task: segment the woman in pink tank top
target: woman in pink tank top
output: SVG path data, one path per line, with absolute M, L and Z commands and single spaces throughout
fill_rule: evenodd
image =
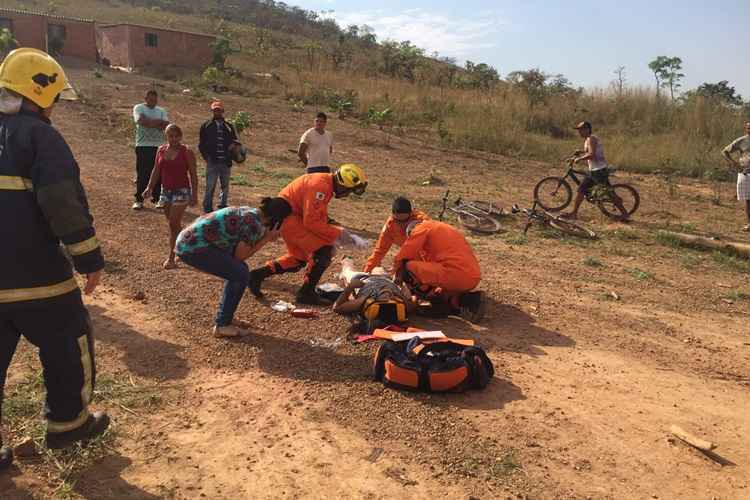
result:
M 157 152 L 155 165 L 147 188 L 144 192 L 144 196 L 150 196 L 152 188 L 161 180 L 162 188 L 160 200 L 164 207 L 164 213 L 168 221 L 170 232 L 169 242 L 170 246 L 169 256 L 162 265 L 166 269 L 176 268 L 175 257 L 175 245 L 177 237 L 182 229 L 182 218 L 187 206 L 196 206 L 198 197 L 196 162 L 195 155 L 191 149 L 181 143 L 182 137 L 182 130 L 176 124 L 170 124 L 165 130 L 167 144 L 162 145 Z

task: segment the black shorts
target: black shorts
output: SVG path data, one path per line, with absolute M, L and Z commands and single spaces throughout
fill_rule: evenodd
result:
M 591 171 L 583 180 L 580 185 L 578 190 L 580 193 L 587 194 L 589 193 L 590 189 L 596 185 L 601 185 L 610 186 L 609 175 L 607 169 L 601 169 L 599 170 Z

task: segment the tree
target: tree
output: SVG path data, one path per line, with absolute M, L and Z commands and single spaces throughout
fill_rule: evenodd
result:
M 546 83 L 548 76 L 538 68 L 533 68 L 525 71 L 513 71 L 507 75 L 506 80 L 515 87 L 523 89 L 527 94 L 532 105 L 543 101 L 546 94 Z
M 0 31 L 0 58 L 4 58 L 10 51 L 18 47 L 18 44 L 13 35 L 7 28 L 2 28 Z
M 232 39 L 229 33 L 218 36 L 211 46 L 213 52 L 212 65 L 213 66 L 221 70 L 225 69 L 227 58 L 233 54 L 239 52 L 239 50 L 232 47 Z
M 675 102 L 675 93 L 681 86 L 680 82 L 685 75 L 679 72 L 682 70 L 682 60 L 678 57 L 658 56 L 655 60 L 651 61 L 648 66 L 654 73 L 657 84 L 657 95 L 658 97 L 660 87 L 669 88 L 671 100 Z
M 695 90 L 688 92 L 688 97 L 695 95 L 710 99 L 714 99 L 733 106 L 741 106 L 743 102 L 741 95 L 737 94 L 735 88 L 729 85 L 727 80 L 723 80 L 716 83 L 703 83 Z
M 373 47 L 377 42 L 377 37 L 374 31 L 374 28 L 366 24 L 359 27 L 359 38 L 361 42 L 364 46 Z
M 398 42 L 391 40 L 387 40 L 381 44 L 383 63 L 383 72 L 394 77 L 401 77 L 413 82 L 415 79 L 415 70 L 419 66 L 424 55 L 423 49 L 415 46 L 409 41 Z
M 624 91 L 625 85 L 627 81 L 625 74 L 625 66 L 618 66 L 614 71 L 617 77 L 613 82 L 618 98 L 622 96 Z
M 499 75 L 496 69 L 493 67 L 484 63 L 475 64 L 471 61 L 466 61 L 465 69 L 466 73 L 465 84 L 472 88 L 479 88 L 487 90 L 491 88 L 495 83 L 499 81 Z

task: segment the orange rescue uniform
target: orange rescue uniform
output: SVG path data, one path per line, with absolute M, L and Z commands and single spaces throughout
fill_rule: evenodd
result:
M 410 272 L 419 284 L 442 288 L 447 297 L 474 290 L 482 277 L 478 261 L 471 248 L 461 232 L 446 223 L 428 220 L 416 226 L 394 259 L 394 266 L 397 272 L 401 270 L 406 260 L 406 270 Z
M 363 272 L 370 273 L 373 269 L 381 264 L 384 258 L 393 244 L 401 247 L 407 239 L 406 232 L 406 227 L 410 221 L 416 220 L 423 221 L 429 220 L 429 217 L 423 212 L 414 210 L 411 214 L 408 220 L 403 222 L 397 221 L 393 216 L 389 217 L 382 229 L 373 252 L 368 259 Z
M 296 179 L 280 191 L 279 196 L 285 199 L 291 206 L 291 213 L 284 221 L 281 228 L 281 235 L 287 247 L 287 254 L 279 258 L 274 262 L 269 262 L 269 266 L 277 272 L 301 269 L 305 263 L 312 265 L 312 256 L 316 251 L 325 246 L 332 246 L 341 234 L 342 229 L 328 223 L 328 204 L 334 195 L 333 175 L 325 173 L 316 173 L 304 175 Z

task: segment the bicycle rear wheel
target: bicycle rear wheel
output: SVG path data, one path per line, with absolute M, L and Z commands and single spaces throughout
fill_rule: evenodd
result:
M 596 232 L 570 221 L 565 220 L 558 218 L 549 219 L 549 225 L 554 228 L 566 234 L 577 237 L 588 239 L 596 239 L 597 237 Z
M 458 219 L 462 226 L 474 232 L 485 234 L 491 234 L 499 232 L 501 229 L 501 225 L 499 221 L 491 217 L 476 215 L 468 213 L 458 213 Z
M 612 193 L 616 194 L 622 201 L 623 205 L 629 216 L 635 213 L 639 207 L 640 203 L 640 196 L 636 189 L 627 184 L 615 184 L 610 187 Z M 605 200 L 598 200 L 597 205 L 601 212 L 611 218 L 615 219 L 620 218 L 622 214 L 610 198 Z
M 564 178 L 558 177 L 548 177 L 543 179 L 535 186 L 533 195 L 539 206 L 545 210 L 551 212 L 557 212 L 563 210 L 571 203 L 573 194 L 570 184 Z

